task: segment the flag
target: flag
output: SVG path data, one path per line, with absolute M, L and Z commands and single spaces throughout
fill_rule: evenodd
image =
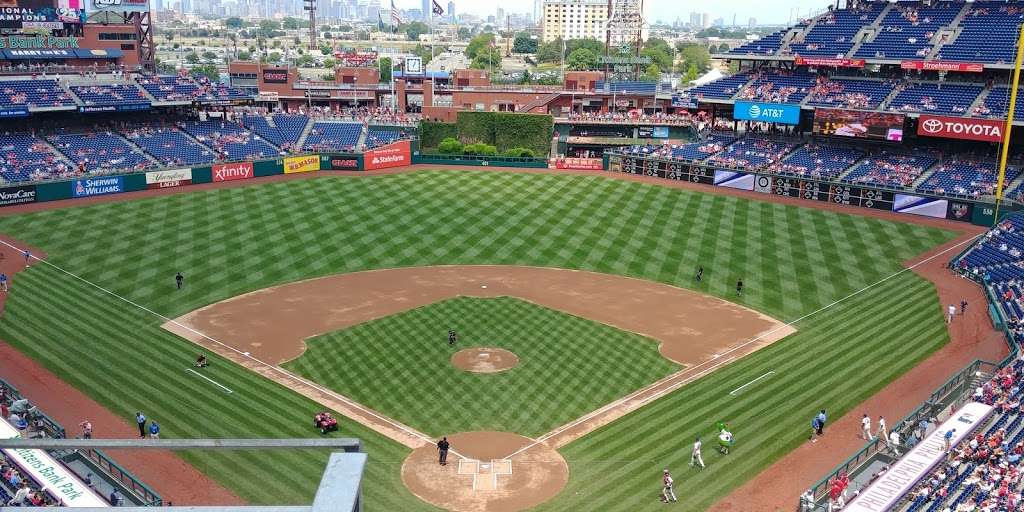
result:
M 382 19 L 380 12 L 378 10 L 378 29 L 381 33 L 385 30 L 385 26 Z
M 391 2 L 391 22 L 393 27 L 397 25 L 401 25 L 402 21 L 398 10 L 395 6 L 393 0 Z
M 432 11 L 434 15 L 438 16 L 442 16 L 444 13 L 444 11 L 440 4 L 436 0 L 432 0 Z

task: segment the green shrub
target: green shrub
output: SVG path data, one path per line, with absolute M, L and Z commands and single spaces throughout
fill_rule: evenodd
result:
M 503 154 L 509 157 L 529 158 L 533 158 L 537 155 L 533 150 L 526 148 L 520 147 L 517 147 L 506 150 Z
M 441 141 L 437 147 L 439 152 L 443 154 L 461 154 L 464 150 L 463 144 L 456 139 L 449 137 Z

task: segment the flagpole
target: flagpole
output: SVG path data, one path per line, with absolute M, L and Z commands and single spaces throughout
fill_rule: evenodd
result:
M 999 212 L 1003 197 L 1003 192 L 1005 181 L 1005 175 L 1011 138 L 1012 125 L 1014 121 L 1022 63 L 1024 63 L 1024 24 L 1021 24 L 1016 57 L 1010 94 L 1006 124 L 1004 130 L 998 173 L 994 219 L 994 224 L 999 222 Z

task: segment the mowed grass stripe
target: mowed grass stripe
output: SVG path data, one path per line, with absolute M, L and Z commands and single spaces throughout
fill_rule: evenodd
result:
M 0 218 L 0 230 L 46 250 L 51 261 L 168 316 L 266 286 L 315 276 L 374 268 L 431 264 L 523 264 L 625 274 L 698 290 L 742 303 L 786 321 L 797 318 L 899 270 L 902 261 L 952 237 L 951 232 L 744 199 L 709 195 L 586 176 L 518 175 L 487 172 L 421 172 L 351 179 L 326 178 L 211 191 Z M 717 413 L 734 415 L 752 452 L 728 460 L 730 477 L 689 487 L 690 503 L 708 503 L 785 452 L 791 423 L 802 435 L 808 408 L 827 400 L 835 417 L 945 342 L 943 326 L 931 286 L 911 274 L 799 325 L 800 333 L 718 371 L 564 449 L 574 471 L 570 489 L 547 507 L 559 510 L 615 501 L 620 510 L 653 508 L 651 480 L 644 472 L 676 451 L 688 456 L 689 430 L 709 430 Z M 218 381 L 237 389 L 230 400 L 177 368 L 179 358 L 192 359 L 196 348 L 158 329 L 159 321 L 57 274 L 36 280 L 35 269 L 16 278 L 0 334 L 118 413 L 128 416 L 139 402 L 152 414 L 172 417 L 198 400 L 205 417 L 176 419 L 164 425 L 169 436 L 195 432 L 250 436 L 311 435 L 308 420 L 313 404 L 246 371 L 217 360 Z M 291 455 L 259 467 L 247 467 L 262 458 L 188 453 L 187 458 L 254 503 L 307 503 L 313 488 L 295 482 L 316 479 L 322 466 Z M 414 510 L 426 507 L 401 488 L 397 471 L 405 450 L 345 421 L 346 429 L 366 439 L 371 462 L 365 487 L 371 510 Z M 570 381 L 553 371 L 539 373 L 554 388 L 537 391 L 535 400 L 508 401 L 506 410 L 479 424 L 536 424 L 547 403 L 580 402 L 563 394 L 594 394 L 600 379 Z M 123 361 L 164 380 L 134 399 L 132 375 L 110 362 Z M 722 395 L 774 366 L 787 369 L 724 404 Z M 586 365 L 616 352 L 612 347 L 579 357 Z M 458 382 L 441 376 L 421 383 L 442 390 Z M 177 269 L 186 273 L 186 290 L 174 292 L 172 276 Z M 634 461 L 609 468 L 600 461 L 617 454 Z M 352 383 L 373 384 L 373 374 L 353 372 Z M 288 482 L 272 489 L 251 483 L 254 478 Z M 737 301 L 733 286 L 741 276 L 749 287 Z M 706 266 L 705 281 L 695 284 L 692 274 L 698 264 Z M 258 424 L 236 421 L 255 412 L 266 419 Z M 410 363 L 406 355 L 387 354 L 397 366 Z M 402 404 L 402 397 L 380 395 L 382 404 Z M 822 389 L 840 380 L 843 393 Z M 510 386 L 510 393 L 525 395 L 529 387 Z M 468 392 L 449 401 L 480 400 Z M 428 432 L 448 430 L 442 418 Z M 856 379 L 884 364 L 887 371 Z M 365 357 L 385 357 L 369 345 Z M 231 471 L 233 464 L 246 464 L 245 472 Z M 901 314 L 879 315 L 881 307 Z M 615 343 L 596 336 L 597 344 Z M 903 342 L 913 346 L 893 352 Z M 573 333 L 552 328 L 562 337 Z M 330 364 L 349 364 L 333 357 Z

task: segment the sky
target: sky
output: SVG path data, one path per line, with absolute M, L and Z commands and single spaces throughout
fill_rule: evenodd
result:
M 830 3 L 826 0 L 645 0 L 645 12 L 650 22 L 659 19 L 666 22 L 673 22 L 677 17 L 686 22 L 689 18 L 690 12 L 707 12 L 711 14 L 711 20 L 722 17 L 729 26 L 735 13 L 738 25 L 745 26 L 749 18 L 753 17 L 757 19 L 759 24 L 784 24 L 788 22 L 797 8 L 803 17 L 810 11 L 824 10 Z M 477 0 L 454 0 L 457 12 L 467 12 L 484 16 L 494 14 L 495 9 L 500 5 L 507 12 L 533 12 L 533 0 L 502 0 L 498 2 L 485 2 Z M 407 8 L 419 7 L 419 1 L 395 0 L 396 6 Z M 447 0 L 442 3 L 447 8 Z

